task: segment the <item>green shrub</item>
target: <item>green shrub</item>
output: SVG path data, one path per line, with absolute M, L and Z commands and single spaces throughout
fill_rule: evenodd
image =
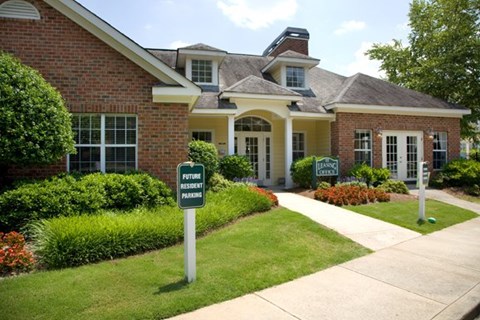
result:
M 48 268 L 59 268 L 75 266 L 125 256 L 176 244 L 183 239 L 183 218 L 182 211 L 175 207 L 162 206 L 148 209 L 144 207 L 135 209 L 131 212 L 119 215 L 106 212 L 100 215 L 87 215 L 57 218 L 39 221 L 31 226 L 35 252 L 40 262 Z M 206 207 L 196 210 L 196 234 L 200 235 L 226 224 L 240 217 L 256 212 L 269 210 L 272 205 L 268 197 L 244 186 L 235 186 L 217 193 L 207 192 Z
M 352 176 L 364 182 L 369 186 L 372 184 L 373 180 L 373 171 L 371 167 L 364 163 L 360 164 L 357 164 L 352 167 L 348 173 L 349 176 Z
M 397 180 L 388 180 L 384 182 L 379 186 L 379 187 L 389 193 L 405 194 L 409 194 L 409 190 L 405 183 L 403 181 Z
M 254 172 L 253 168 L 250 162 L 246 156 L 238 155 L 227 155 L 221 159 L 219 164 L 220 172 L 225 178 L 232 181 L 236 178 L 240 178 L 239 179 L 253 176 Z
M 480 185 L 478 184 L 474 184 L 474 185 L 467 187 L 465 190 L 466 193 L 472 196 L 480 196 Z
M 362 164 L 357 164 L 353 166 L 348 173 L 349 176 L 352 176 L 364 182 L 369 186 L 372 185 L 377 186 L 386 181 L 390 177 L 390 173 L 389 169 L 385 168 L 372 168 L 363 162 Z
M 391 173 L 389 169 L 387 168 L 374 168 L 372 169 L 373 175 L 373 185 L 376 186 L 380 185 L 385 182 L 390 178 Z
M 223 190 L 227 189 L 231 187 L 235 184 L 233 181 L 228 180 L 218 173 L 214 173 L 209 182 L 210 188 L 209 190 L 213 192 L 219 192 Z
M 7 191 L 0 195 L 0 220 L 2 231 L 18 230 L 31 221 L 61 216 L 69 216 L 81 214 L 92 214 L 101 209 L 129 209 L 142 205 L 150 206 L 163 205 L 174 205 L 173 193 L 163 182 L 144 173 L 126 174 L 107 174 L 95 173 L 87 175 L 79 176 L 62 175 L 38 182 L 21 184 L 17 189 Z
M 59 160 L 68 153 L 75 153 L 74 143 L 71 120 L 71 116 L 59 91 L 49 84 L 38 71 L 21 63 L 18 59 L 9 54 L 0 52 L 0 170 L 3 165 L 19 164 L 23 165 L 34 164 L 48 164 Z
M 304 188 L 310 188 L 312 181 L 312 169 L 314 156 L 311 156 L 299 159 L 292 163 L 290 170 L 293 182 Z
M 469 159 L 474 160 L 478 162 L 480 162 L 480 149 L 471 149 L 469 155 Z
M 218 171 L 219 164 L 218 155 L 217 157 L 218 152 L 214 144 L 198 140 L 194 140 L 189 143 L 189 151 L 188 156 L 190 161 L 204 165 L 205 171 L 205 181 L 208 183 L 213 174 Z
M 327 189 L 331 187 L 331 184 L 330 183 L 325 181 L 322 181 L 318 184 L 317 189 Z
M 442 181 L 443 187 L 453 187 L 472 186 L 479 183 L 480 179 L 480 163 L 474 160 L 458 159 L 459 160 L 454 160 L 444 165 L 441 177 Z

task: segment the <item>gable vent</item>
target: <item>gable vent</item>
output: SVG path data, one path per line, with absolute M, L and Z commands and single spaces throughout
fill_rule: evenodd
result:
M 7 1 L 0 5 L 0 17 L 5 18 L 27 19 L 34 20 L 40 20 L 40 15 L 38 11 L 35 6 L 30 3 L 26 1 L 20 0 L 11 0 Z

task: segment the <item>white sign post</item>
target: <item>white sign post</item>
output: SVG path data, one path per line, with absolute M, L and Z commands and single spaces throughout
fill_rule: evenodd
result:
M 205 204 L 205 170 L 203 164 L 196 164 L 192 162 L 186 162 L 177 165 L 177 202 L 179 207 L 184 210 L 184 263 L 185 277 L 189 284 L 196 280 L 196 243 L 195 208 L 202 208 Z
M 196 277 L 196 256 L 195 221 L 195 209 L 185 209 L 184 212 L 184 270 L 186 279 L 188 283 L 195 281 Z
M 419 188 L 419 212 L 418 210 L 419 217 L 419 221 L 424 221 L 426 220 L 425 215 L 425 189 L 427 184 L 428 186 L 428 179 L 429 175 L 428 168 L 428 163 L 426 162 L 418 162 L 417 179 L 417 184 Z

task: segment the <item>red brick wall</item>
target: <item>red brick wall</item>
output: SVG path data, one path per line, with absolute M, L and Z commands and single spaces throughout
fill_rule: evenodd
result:
M 308 39 L 297 39 L 286 37 L 281 43 L 281 44 L 276 47 L 269 55 L 270 56 L 275 57 L 284 52 L 288 50 L 290 50 L 306 55 L 310 54 L 309 53 Z
M 331 139 L 332 155 L 339 155 L 341 162 L 341 171 L 344 176 L 354 163 L 354 131 L 357 129 L 367 129 L 372 130 L 373 148 L 373 167 L 382 167 L 382 138 L 375 135 L 375 128 L 381 128 L 382 130 L 417 131 L 423 131 L 424 135 L 423 139 L 424 143 L 424 160 L 429 162 L 429 170 L 433 170 L 432 164 L 433 156 L 433 142 L 428 137 L 426 133 L 431 127 L 435 131 L 442 131 L 447 132 L 448 160 L 457 159 L 460 154 L 460 119 L 456 118 L 429 117 L 394 115 L 385 115 L 353 113 L 342 113 L 340 112 L 336 114 L 336 121 L 332 122 L 331 127 Z
M 188 127 L 188 106 L 176 104 L 171 105 L 152 103 L 152 87 L 160 81 L 119 53 L 42 1 L 34 0 L 30 1 L 39 10 L 41 17 L 40 21 L 0 18 L 0 49 L 13 54 L 26 64 L 40 71 L 44 78 L 60 91 L 68 107 L 71 112 L 119 113 L 138 114 L 138 168 L 153 173 L 173 187 L 175 183 L 176 165 L 187 159 Z M 18 176 L 47 176 L 66 170 L 66 164 L 64 159 L 58 164 L 49 166 L 30 168 L 14 168 L 11 173 Z

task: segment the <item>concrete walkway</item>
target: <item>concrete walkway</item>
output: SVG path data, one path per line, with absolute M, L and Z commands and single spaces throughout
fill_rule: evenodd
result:
M 294 211 L 306 216 L 316 222 L 336 231 L 341 234 L 366 247 L 373 250 L 378 250 L 421 236 L 421 234 L 389 223 L 366 216 L 352 212 L 343 208 L 331 205 L 296 194 L 284 192 L 277 192 L 276 194 L 279 200 L 280 205 Z
M 480 214 L 480 204 L 467 201 L 457 198 L 441 190 L 431 189 L 426 189 L 426 198 L 432 199 L 450 204 L 475 212 Z M 410 193 L 418 196 L 418 189 L 411 189 Z
M 465 319 L 473 319 L 480 311 L 480 217 L 425 236 L 421 236 L 399 227 L 381 223 L 374 219 L 363 219 L 356 214 L 303 197 L 286 193 L 277 193 L 281 205 L 303 213 L 337 231 L 368 247 L 378 251 L 374 253 L 284 284 L 172 318 L 178 320 L 228 319 L 233 320 L 275 319 L 284 320 L 349 319 L 432 319 L 438 320 L 459 319 L 469 314 Z

